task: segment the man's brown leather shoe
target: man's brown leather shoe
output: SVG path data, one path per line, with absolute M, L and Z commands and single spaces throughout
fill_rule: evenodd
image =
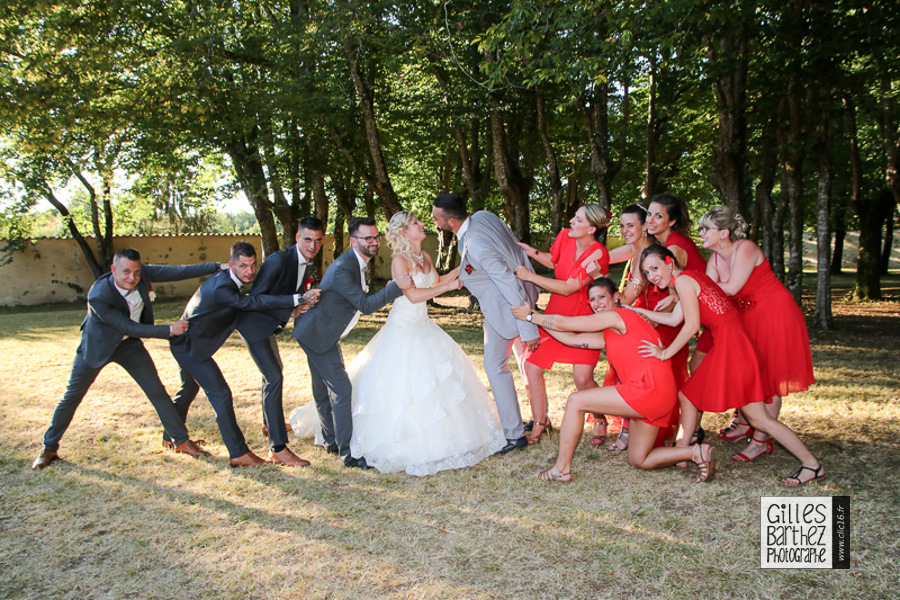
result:
M 59 458 L 56 451 L 43 449 L 39 455 L 34 461 L 32 465 L 32 469 L 42 469 L 50 465 L 51 463 Z
M 167 440 L 162 440 L 162 446 L 167 449 L 176 449 L 174 442 Z M 191 440 L 194 445 L 198 446 L 202 446 L 206 443 L 204 439 L 198 439 L 196 440 Z M 205 455 L 209 455 L 208 453 Z
M 288 448 L 284 448 L 282 451 L 275 453 L 270 448 L 268 456 L 268 462 L 279 464 L 286 466 L 297 467 L 309 466 L 310 462 L 297 456 Z
M 175 447 L 175 452 L 188 454 L 193 457 L 207 456 L 211 456 L 211 454 L 199 447 L 199 445 L 194 441 L 189 439 Z
M 242 466 L 251 467 L 260 467 L 269 464 L 269 463 L 258 456 L 251 451 L 249 451 L 241 456 L 231 459 L 230 462 L 233 467 L 238 467 Z

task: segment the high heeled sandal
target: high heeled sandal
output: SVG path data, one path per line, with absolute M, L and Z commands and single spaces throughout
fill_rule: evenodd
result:
M 702 447 L 700 444 L 693 445 L 692 460 L 698 467 L 700 474 L 695 483 L 707 481 L 711 479 L 715 470 L 715 461 L 712 457 L 713 452 L 711 447 L 707 446 L 708 450 L 707 458 L 704 462 Z
M 816 469 L 802 465 L 800 467 L 796 472 L 782 480 L 782 484 L 789 487 L 797 487 L 825 477 L 825 473 L 823 471 L 823 466 L 820 464 Z M 805 480 L 800 480 L 800 474 L 805 470 L 812 472 L 814 476 L 812 478 Z M 790 483 L 790 481 L 794 481 L 797 483 Z
M 549 439 L 552 439 L 553 426 L 548 416 L 542 421 L 535 421 L 532 431 L 532 434 L 528 441 L 528 445 L 535 445 L 539 443 L 542 436 L 546 433 Z
M 628 447 L 629 441 L 629 430 L 624 428 L 620 430 L 620 431 L 615 441 L 611 444 L 606 447 L 609 451 L 617 452 L 622 451 L 626 451 Z
M 774 447 L 772 439 L 767 439 L 762 441 L 751 438 L 751 443 L 761 444 L 768 447 L 766 449 L 751 457 L 745 453 L 746 449 L 743 451 L 732 456 L 732 460 L 736 462 L 752 462 L 763 455 L 773 453 Z
M 570 482 L 572 478 L 571 472 L 560 473 L 554 472 L 552 468 L 536 473 L 535 477 L 544 481 L 552 481 L 566 483 Z
M 590 442 L 592 446 L 600 446 L 604 443 L 607 438 L 607 432 L 609 424 L 607 420 L 599 421 L 595 416 L 594 427 L 602 426 L 603 430 L 603 434 L 593 434 Z
M 698 427 L 694 432 L 691 437 L 690 444 L 692 445 L 701 444 L 704 442 L 706 433 L 702 427 Z
M 718 438 L 733 442 L 738 441 L 746 437 L 752 437 L 755 432 L 755 429 L 747 423 L 740 422 L 739 418 L 736 414 L 734 418 L 729 426 L 718 433 Z M 738 434 L 736 431 L 740 428 L 744 428 L 744 427 L 748 428 L 743 432 Z

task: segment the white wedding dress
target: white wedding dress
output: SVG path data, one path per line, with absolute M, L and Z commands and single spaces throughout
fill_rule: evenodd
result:
M 403 471 L 416 476 L 430 475 L 442 470 L 472 466 L 503 447 L 506 443 L 494 403 L 478 377 L 473 363 L 455 341 L 428 317 L 426 302 L 412 304 L 404 295 L 394 301 L 386 323 L 347 368 L 353 387 L 353 432 L 350 451 L 354 457 L 364 457 L 369 465 L 384 473 Z M 293 411 L 291 423 L 298 437 L 310 432 L 311 421 L 318 430 L 315 408 L 311 404 Z M 413 274 L 414 284 L 419 288 L 430 287 L 435 282 L 435 272 Z

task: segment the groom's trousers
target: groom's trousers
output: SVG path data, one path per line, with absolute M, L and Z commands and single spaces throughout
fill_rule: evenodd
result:
M 485 319 L 484 326 L 484 367 L 489 380 L 505 437 L 509 440 L 516 440 L 524 436 L 524 429 L 521 413 L 518 402 L 514 378 L 508 366 L 510 355 L 514 351 L 515 344 L 520 343 L 517 337 L 511 340 L 505 338 L 499 333 Z
M 284 417 L 283 404 L 283 365 L 280 355 L 276 333 L 261 340 L 252 342 L 244 340 L 251 356 L 262 374 L 262 407 L 264 422 L 269 432 L 271 446 L 287 445 L 289 441 Z
M 68 384 L 63 397 L 55 409 L 50 426 L 44 435 L 44 445 L 47 450 L 58 451 L 60 441 L 73 418 L 76 410 L 101 370 L 111 362 L 119 363 L 138 384 L 153 405 L 169 439 L 173 439 L 177 445 L 188 440 L 188 433 L 184 423 L 160 379 L 152 359 L 141 340 L 136 338 L 127 338 L 121 342 L 108 361 L 99 367 L 91 367 L 85 359 L 80 347 L 76 352 Z
M 346 462 L 351 456 L 350 445 L 353 430 L 352 419 L 352 387 L 345 367 L 340 344 L 336 344 L 323 353 L 316 353 L 300 341 L 300 345 L 306 354 L 310 371 L 313 395 L 320 421 L 325 445 L 337 444 L 340 457 Z

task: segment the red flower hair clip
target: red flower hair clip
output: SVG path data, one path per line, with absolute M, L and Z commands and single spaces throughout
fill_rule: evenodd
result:
M 665 259 L 665 263 L 668 265 L 672 265 L 673 263 L 674 262 L 672 257 L 670 256 L 666 256 Z

